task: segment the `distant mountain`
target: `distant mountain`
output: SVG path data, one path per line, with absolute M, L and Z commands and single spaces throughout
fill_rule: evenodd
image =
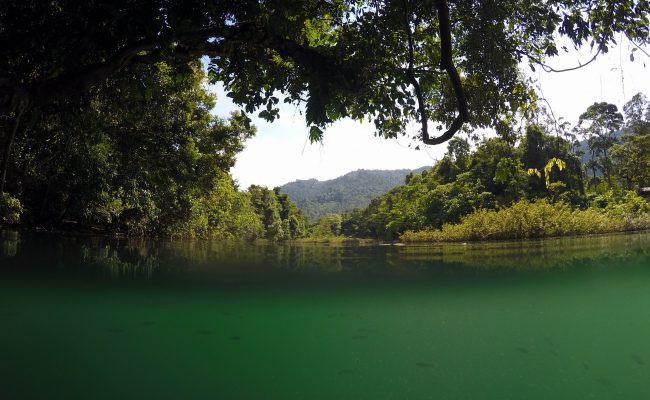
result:
M 314 220 L 327 213 L 340 213 L 354 209 L 366 207 L 372 199 L 386 192 L 396 186 L 403 184 L 407 175 L 412 172 L 419 173 L 431 167 L 422 167 L 415 170 L 404 169 L 394 170 L 357 170 L 331 180 L 321 181 L 314 179 L 294 181 L 281 186 L 281 190 L 288 195 L 291 199 L 305 214 L 309 219 Z

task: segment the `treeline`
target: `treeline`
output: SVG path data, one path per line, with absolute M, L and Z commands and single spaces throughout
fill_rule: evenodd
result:
M 134 65 L 90 93 L 74 100 L 65 99 L 41 108 L 32 108 L 29 115 L 23 116 L 29 126 L 26 132 L 16 137 L 8 165 L 6 189 L 0 200 L 0 224 L 21 224 L 48 229 L 68 229 L 143 235 L 222 238 L 251 240 L 261 238 L 276 240 L 303 236 L 305 232 L 303 215 L 284 194 L 260 187 L 253 187 L 247 192 L 239 191 L 228 172 L 234 163 L 236 154 L 243 149 L 243 142 L 256 132 L 242 114 L 234 114 L 227 120 L 211 115 L 216 99 L 204 86 L 206 77 L 199 62 L 189 65 L 169 65 L 165 63 Z
M 469 141 L 458 137 L 450 140 L 446 154 L 431 169 L 420 174 L 409 174 L 404 184 L 372 200 L 370 206 L 338 216 L 328 215 L 322 225 L 328 225 L 327 221 L 340 221 L 331 234 L 394 240 L 408 232 L 404 239 L 423 241 L 534 237 L 650 228 L 650 206 L 636 194 L 638 189 L 650 184 L 650 104 L 643 94 L 637 94 L 624 107 L 624 117 L 613 104 L 595 103 L 584 112 L 575 127 L 565 123 L 537 121 L 528 125 L 521 136 L 509 129 L 497 136 L 478 140 L 473 147 Z M 589 209 L 602 212 L 603 218 L 595 218 L 593 213 L 577 213 L 564 220 L 564 226 L 554 228 L 551 219 L 544 219 L 543 215 L 567 215 L 565 205 L 569 210 L 584 211 Z M 531 219 L 520 223 L 511 218 L 510 228 L 500 222 L 515 214 Z M 512 206 L 517 205 L 510 214 L 499 212 Z M 462 222 L 466 223 L 464 229 L 450 228 Z M 586 164 L 581 162 L 585 149 L 588 153 Z M 566 224 L 585 227 L 577 231 Z M 629 218 L 627 222 L 617 223 L 622 218 Z M 582 218 L 582 226 L 575 218 Z M 527 232 L 513 232 L 520 228 Z
M 217 99 L 205 89 L 205 75 L 199 63 L 175 65 L 160 62 L 152 65 L 135 64 L 81 97 L 30 107 L 23 117 L 26 128 L 15 137 L 8 162 L 5 190 L 0 196 L 0 225 L 20 224 L 48 229 L 73 229 L 141 235 L 252 240 L 263 238 L 273 241 L 340 236 L 366 237 L 384 240 L 454 240 L 541 236 L 635 229 L 650 227 L 647 202 L 636 195 L 638 189 L 650 185 L 650 104 L 643 94 L 636 94 L 620 113 L 615 105 L 595 102 L 581 116 L 577 126 L 545 120 L 541 111 L 521 134 L 509 127 L 498 128 L 496 136 L 472 142 L 457 136 L 449 142 L 446 155 L 428 171 L 408 174 L 404 184 L 372 200 L 368 207 L 343 214 L 324 214 L 313 226 L 307 226 L 303 213 L 282 191 L 253 185 L 246 191 L 241 191 L 228 173 L 245 141 L 256 132 L 244 115 L 234 114 L 226 120 L 210 114 Z M 0 119 L 0 128 L 8 133 L 12 119 Z M 557 226 L 555 215 L 565 215 L 563 226 Z M 568 223 L 586 227 L 577 232 Z

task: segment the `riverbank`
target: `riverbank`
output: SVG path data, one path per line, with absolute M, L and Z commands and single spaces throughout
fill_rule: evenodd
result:
M 553 203 L 544 199 L 536 201 L 519 201 L 506 208 L 494 210 L 480 209 L 462 218 L 461 223 L 444 225 L 439 229 L 427 229 L 416 231 L 407 231 L 401 234 L 397 243 L 412 244 L 422 243 L 469 242 L 534 239 L 650 230 L 650 204 L 644 200 L 636 197 L 624 202 L 609 205 L 602 208 L 592 207 L 585 209 L 575 209 L 562 202 Z M 54 228 L 46 229 L 21 225 L 13 225 L 13 229 L 69 235 L 89 235 L 113 237 L 136 237 L 154 239 L 177 239 L 204 240 L 209 238 L 186 237 L 181 235 L 151 235 L 140 232 L 135 234 L 98 226 L 88 226 L 71 221 L 67 221 Z M 266 239 L 256 239 L 251 243 L 354 245 L 373 244 L 380 242 L 374 238 L 362 238 L 337 235 L 327 236 L 306 236 L 289 240 L 274 241 Z M 221 241 L 228 242 L 239 241 L 231 238 L 213 237 Z

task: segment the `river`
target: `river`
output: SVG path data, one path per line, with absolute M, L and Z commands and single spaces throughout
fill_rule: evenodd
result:
M 197 241 L 141 240 L 4 231 L 0 233 L 0 399 L 194 399 L 633 399 L 650 398 L 650 232 L 519 242 L 415 246 L 347 245 L 250 245 Z

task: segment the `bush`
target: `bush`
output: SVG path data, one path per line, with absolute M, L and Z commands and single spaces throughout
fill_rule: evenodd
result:
M 0 224 L 7 225 L 14 225 L 20 223 L 20 218 L 24 210 L 22 205 L 19 199 L 12 197 L 8 194 L 4 192 L 0 194 Z
M 478 210 L 464 217 L 459 224 L 444 224 L 440 230 L 407 231 L 399 238 L 405 242 L 471 241 L 478 240 L 491 240 L 537 238 L 650 229 L 650 205 L 641 198 L 630 193 L 617 203 L 609 203 L 608 207 L 601 209 L 592 207 L 585 210 L 573 209 L 565 203 L 552 203 L 545 199 L 532 202 L 524 200 L 515 203 L 510 207 L 498 210 Z

